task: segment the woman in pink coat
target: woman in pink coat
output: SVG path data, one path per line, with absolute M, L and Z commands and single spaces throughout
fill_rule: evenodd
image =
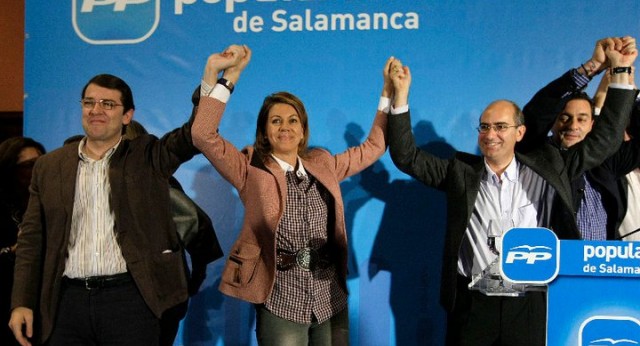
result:
M 260 345 L 345 345 L 349 343 L 346 278 L 348 250 L 344 217 L 344 209 L 339 182 L 362 171 L 383 155 L 387 147 L 386 127 L 391 85 L 389 73 L 401 65 L 392 57 L 385 64 L 382 98 L 368 137 L 362 144 L 334 156 L 324 149 L 308 149 L 309 138 L 308 118 L 303 103 L 295 96 L 285 91 L 267 95 L 258 116 L 255 143 L 239 151 L 218 132 L 225 106 L 241 73 L 251 59 L 251 51 L 245 46 L 231 46 L 225 52 L 211 55 L 208 60 L 201 87 L 201 96 L 192 132 L 193 141 L 220 174 L 237 189 L 245 208 L 244 222 L 241 231 L 230 252 L 223 271 L 220 289 L 223 293 L 255 304 L 257 321 L 256 334 Z M 223 78 L 217 78 L 223 70 Z

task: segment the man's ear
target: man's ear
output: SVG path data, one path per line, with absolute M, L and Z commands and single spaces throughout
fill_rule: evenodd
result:
M 524 136 L 524 135 L 526 132 L 526 127 L 525 125 L 521 125 L 515 130 L 517 131 L 517 135 L 516 140 L 517 142 L 521 141 Z
M 134 109 L 131 109 L 129 110 L 123 114 L 122 124 L 124 125 L 128 125 L 131 121 L 133 117 L 134 113 Z

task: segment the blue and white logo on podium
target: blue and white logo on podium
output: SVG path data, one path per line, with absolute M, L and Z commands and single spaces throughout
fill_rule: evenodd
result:
M 594 316 L 584 321 L 580 327 L 579 346 L 611 346 L 609 345 L 621 346 L 640 345 L 640 322 L 637 318 L 614 316 Z
M 550 230 L 545 228 L 513 228 L 504 233 L 503 238 L 501 256 L 501 273 L 504 278 L 515 283 L 545 284 L 555 279 L 559 270 L 559 241 L 555 234 Z

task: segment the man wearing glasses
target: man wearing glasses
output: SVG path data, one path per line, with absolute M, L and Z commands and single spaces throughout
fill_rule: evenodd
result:
M 524 117 L 518 106 L 511 101 L 501 100 L 491 103 L 480 115 L 478 130 L 478 143 L 482 156 L 458 153 L 451 159 L 441 159 L 417 147 L 411 129 L 408 102 L 408 93 L 411 80 L 410 70 L 406 66 L 400 74 L 392 74 L 395 91 L 393 105 L 388 124 L 389 146 L 391 157 L 399 169 L 427 185 L 444 191 L 447 195 L 447 232 L 445 239 L 441 286 L 441 303 L 448 313 L 447 345 L 546 345 L 546 300 L 544 292 L 527 292 L 524 297 L 487 296 L 477 291 L 470 291 L 468 285 L 472 276 L 480 273 L 497 257 L 490 247 L 488 233 L 491 223 L 498 223 L 502 232 L 512 227 L 548 227 L 557 232 L 559 238 L 576 239 L 580 237 L 573 212 L 570 179 L 599 164 L 619 147 L 635 95 L 634 91 L 610 87 L 603 113 L 603 121 L 581 142 L 562 153 L 550 144 L 542 145 L 525 153 L 515 152 L 515 146 L 525 135 Z M 638 53 L 626 56 L 612 46 L 606 50 L 612 67 L 630 67 Z M 629 74 L 620 74 L 613 76 L 619 84 L 629 84 Z M 559 211 L 551 214 L 551 208 Z
M 113 75 L 102 74 L 94 77 L 84 87 L 80 103 L 85 136 L 81 141 L 66 145 L 42 157 L 34 167 L 30 198 L 18 242 L 10 327 L 21 345 L 43 342 L 53 345 L 158 345 L 160 332 L 159 319 L 163 312 L 187 299 L 187 279 L 182 250 L 171 215 L 168 179 L 180 165 L 198 153 L 192 143 L 190 130 L 192 119 L 159 139 L 150 135 L 143 135 L 133 140 L 123 139 L 124 129 L 131 121 L 135 109 L 131 90 L 123 80 Z

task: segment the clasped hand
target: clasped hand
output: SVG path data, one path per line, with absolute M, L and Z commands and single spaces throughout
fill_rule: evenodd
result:
M 225 71 L 224 77 L 236 84 L 240 74 L 249 62 L 251 55 L 251 50 L 245 45 L 231 45 L 222 52 L 210 55 L 207 61 L 205 68 L 203 79 L 207 84 L 212 85 L 216 83 L 220 71 Z

